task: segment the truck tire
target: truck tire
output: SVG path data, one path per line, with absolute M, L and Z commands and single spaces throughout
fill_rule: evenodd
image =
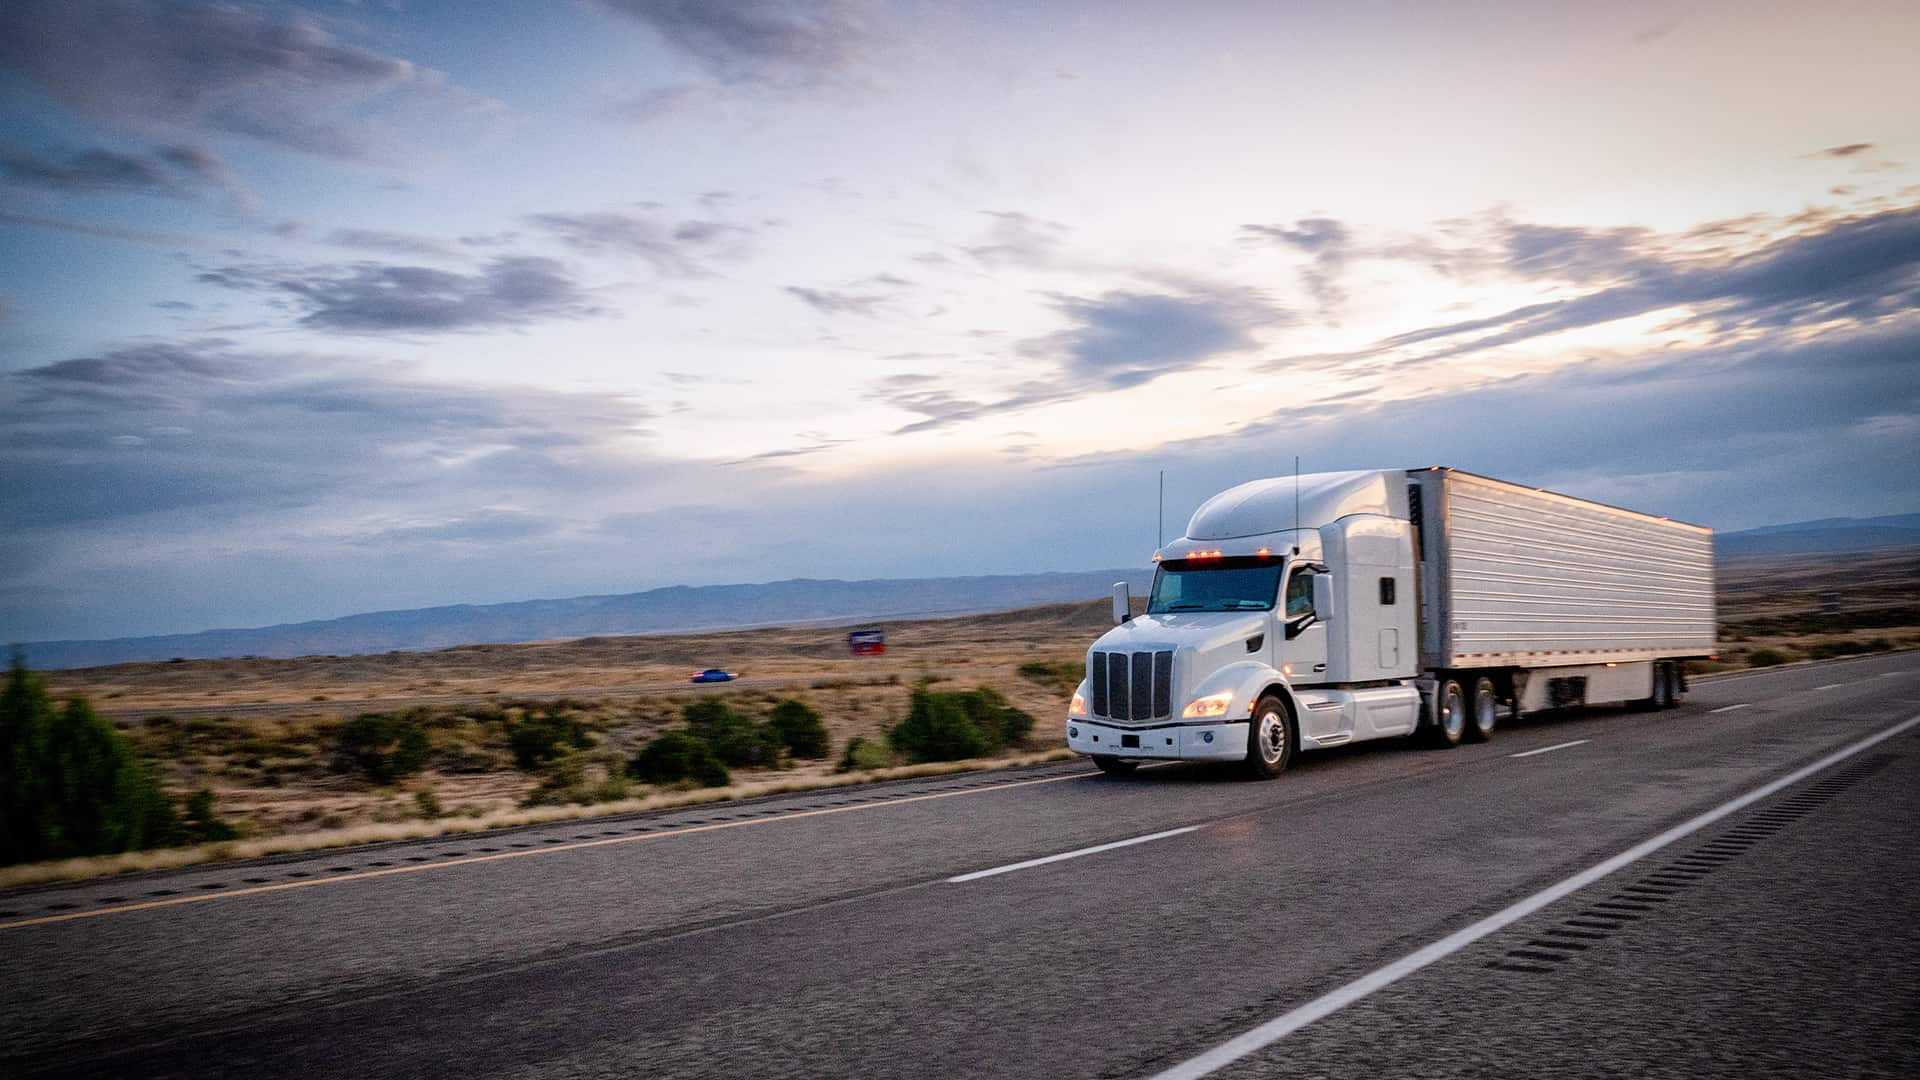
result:
M 1277 696 L 1269 694 L 1258 700 L 1250 720 L 1245 767 L 1251 778 L 1264 780 L 1276 777 L 1288 767 L 1294 752 L 1295 743 L 1292 716 L 1285 702 Z
M 1464 740 L 1479 743 L 1488 741 L 1492 738 L 1497 721 L 1499 703 L 1493 680 L 1483 676 L 1475 681 L 1469 712 L 1463 731 Z
M 1450 749 L 1459 745 L 1467 728 L 1468 703 L 1458 682 L 1452 679 L 1442 681 L 1436 691 L 1434 722 L 1425 729 L 1425 741 L 1429 747 L 1437 749 Z
M 1655 675 L 1653 689 L 1654 694 L 1653 699 L 1654 707 L 1658 709 L 1670 709 L 1678 705 L 1677 680 L 1672 665 L 1663 663 L 1655 665 Z
M 1138 766 L 1138 762 L 1109 755 L 1093 755 L 1093 762 L 1104 772 L 1111 775 L 1126 775 L 1132 773 Z

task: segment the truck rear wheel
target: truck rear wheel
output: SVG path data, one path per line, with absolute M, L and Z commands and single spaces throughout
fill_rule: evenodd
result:
M 1485 742 L 1491 739 L 1496 725 L 1499 703 L 1493 680 L 1484 676 L 1477 679 L 1474 685 L 1470 712 L 1463 733 L 1466 740 L 1473 742 Z
M 1447 679 L 1437 687 L 1434 722 L 1426 728 L 1425 740 L 1431 748 L 1448 749 L 1458 746 L 1464 736 L 1467 725 L 1468 704 L 1458 681 Z
M 1655 665 L 1655 675 L 1653 687 L 1653 707 L 1659 709 L 1669 709 L 1675 707 L 1678 703 L 1677 685 L 1678 681 L 1673 665 L 1663 663 Z
M 1277 776 L 1289 766 L 1294 750 L 1294 737 L 1292 717 L 1285 703 L 1278 696 L 1268 695 L 1259 699 L 1253 712 L 1249 728 L 1246 767 L 1251 777 L 1257 779 L 1270 779 Z
M 1097 767 L 1107 774 L 1114 775 L 1124 775 L 1132 773 L 1138 766 L 1138 762 L 1109 755 L 1093 755 L 1093 760 Z

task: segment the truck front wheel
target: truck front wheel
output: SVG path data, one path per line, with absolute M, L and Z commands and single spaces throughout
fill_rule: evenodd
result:
M 1249 729 L 1246 768 L 1253 779 L 1270 779 L 1277 776 L 1289 766 L 1294 750 L 1293 720 L 1285 704 L 1278 696 L 1268 695 L 1260 698 L 1254 710 Z
M 1108 755 L 1093 755 L 1093 762 L 1104 772 L 1111 775 L 1123 775 L 1131 773 L 1137 768 L 1139 762 Z

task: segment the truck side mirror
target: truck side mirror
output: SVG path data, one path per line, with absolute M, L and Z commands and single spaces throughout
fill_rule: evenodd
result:
M 1314 613 L 1318 620 L 1325 622 L 1330 621 L 1334 610 L 1334 599 L 1331 584 L 1331 575 L 1326 573 L 1315 573 L 1312 580 L 1312 594 Z
M 1129 586 L 1127 582 L 1116 582 L 1112 587 L 1112 618 L 1115 625 L 1123 624 L 1131 620 L 1131 602 Z

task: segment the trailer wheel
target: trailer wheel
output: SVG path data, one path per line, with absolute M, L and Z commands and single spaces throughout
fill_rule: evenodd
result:
M 1467 725 L 1468 704 L 1458 681 L 1447 679 L 1437 689 L 1434 722 L 1426 730 L 1426 740 L 1429 746 L 1439 749 L 1448 749 L 1458 746 L 1464 736 Z
M 1093 755 L 1093 760 L 1097 767 L 1107 774 L 1114 775 L 1124 775 L 1132 773 L 1138 766 L 1138 762 L 1109 755 Z
M 1255 779 L 1272 779 L 1288 768 L 1293 755 L 1295 742 L 1292 717 L 1285 703 L 1276 695 L 1266 695 L 1259 699 L 1254 710 L 1248 733 L 1248 748 L 1245 763 L 1249 775 Z
M 1491 740 L 1497 721 L 1498 699 L 1492 679 L 1482 676 L 1475 681 L 1471 704 L 1471 710 L 1463 731 L 1464 739 L 1473 742 L 1485 742 Z
M 1672 665 L 1663 663 L 1655 665 L 1654 692 L 1653 704 L 1656 709 L 1671 709 L 1678 704 L 1676 688 L 1677 681 Z

